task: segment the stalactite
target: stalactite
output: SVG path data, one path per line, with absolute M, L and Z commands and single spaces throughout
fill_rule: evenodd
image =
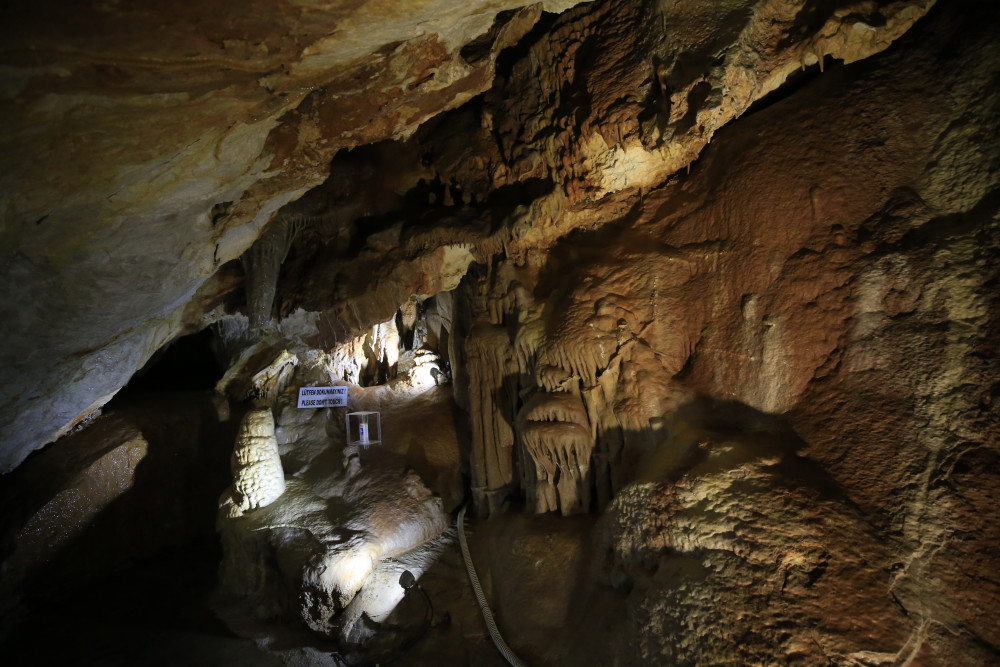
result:
M 616 340 L 608 336 L 586 339 L 579 336 L 574 337 L 568 336 L 558 336 L 552 344 L 544 346 L 538 355 L 539 368 L 561 369 L 581 379 L 585 386 L 594 386 L 601 370 L 605 368 L 616 347 Z M 545 377 L 540 377 L 546 389 L 550 391 L 556 390 L 561 381 L 557 374 L 550 373 Z
M 296 234 L 305 224 L 308 219 L 301 217 L 287 217 L 279 215 L 270 224 L 260 238 L 242 255 L 241 259 L 246 275 L 246 288 L 247 310 L 251 329 L 258 332 L 271 322 L 271 310 L 275 294 L 280 268 L 286 257 Z
M 534 503 L 535 511 L 539 513 L 558 510 L 567 515 L 585 511 L 589 508 L 591 493 L 591 459 L 594 447 L 594 438 L 588 417 L 580 395 L 570 392 L 548 393 L 542 392 L 534 395 L 521 409 L 517 421 L 518 432 L 536 468 Z

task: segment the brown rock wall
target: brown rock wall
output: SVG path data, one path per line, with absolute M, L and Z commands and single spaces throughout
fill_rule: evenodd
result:
M 850 66 L 830 65 L 785 98 L 770 100 L 717 136 L 687 171 L 648 188 L 602 192 L 592 187 L 598 167 L 581 168 L 581 154 L 594 158 L 582 121 L 563 131 L 559 119 L 582 117 L 611 136 L 597 107 L 571 106 L 569 81 L 596 91 L 616 69 L 573 58 L 552 43 L 575 25 L 582 35 L 612 33 L 623 14 L 607 20 L 597 5 L 561 17 L 501 74 L 502 84 L 457 120 L 479 111 L 486 133 L 474 133 L 474 160 L 431 128 L 401 149 L 401 155 L 429 156 L 414 173 L 430 184 L 419 223 L 396 224 L 390 209 L 379 222 L 392 231 L 395 280 L 433 243 L 429 227 L 448 228 L 479 263 L 462 284 L 454 330 L 453 369 L 476 369 L 456 384 L 458 403 L 471 410 L 473 423 L 505 426 L 478 430 L 471 466 L 497 485 L 477 492 L 523 497 L 536 510 L 578 511 L 610 504 L 636 539 L 620 537 L 621 601 L 628 613 L 621 635 L 635 639 L 609 649 L 625 663 L 727 664 L 741 660 L 905 664 L 983 664 L 999 655 L 986 611 L 998 607 L 990 545 L 996 532 L 993 465 L 998 437 L 996 416 L 998 99 L 995 73 L 1000 57 L 988 28 L 996 18 L 989 8 L 942 7 L 885 53 Z M 525 109 L 508 106 L 509 121 L 493 110 L 518 78 L 555 81 L 552 101 L 527 88 Z M 470 396 L 516 396 L 513 447 L 505 425 L 509 409 Z M 584 489 L 576 486 L 570 452 L 592 451 Z M 698 395 L 711 397 L 726 409 L 698 413 Z M 499 453 L 515 452 L 521 475 L 511 474 Z M 356 287 L 344 277 L 332 303 Z M 676 445 L 692 427 L 691 450 Z M 552 187 L 528 188 L 533 179 L 549 180 Z M 368 283 L 385 290 L 383 272 Z M 294 282 L 284 288 L 294 304 Z
M 35 448 L 50 441 L 107 401 L 156 350 L 183 331 L 180 310 L 218 268 L 247 249 L 277 209 L 329 175 L 329 159 L 340 149 L 411 133 L 425 120 L 470 99 L 490 85 L 497 53 L 529 29 L 544 8 L 561 12 L 566 3 L 548 2 L 526 8 L 517 3 L 432 2 L 428 3 L 215 3 L 210 9 L 184 1 L 139 8 L 116 3 L 79 4 L 52 0 L 40 3 L 8 2 L 2 10 L 3 58 L 0 187 L 4 197 L 0 243 L 9 253 L 2 265 L 5 346 L 0 387 L 4 449 L 0 469 L 10 470 Z M 491 39 L 473 65 L 459 53 L 465 44 L 485 35 Z M 494 17 L 503 10 L 505 18 L 494 29 Z M 197 312 L 195 327 L 207 324 Z
M 194 313 L 182 324 L 179 310 L 220 266 L 244 252 L 279 208 L 331 174 L 330 159 L 342 149 L 411 135 L 422 123 L 489 90 L 498 66 L 502 82 L 477 103 L 486 105 L 468 139 L 479 148 L 456 173 L 437 162 L 428 181 L 443 175 L 445 201 L 493 198 L 476 254 L 480 260 L 502 246 L 519 255 L 550 244 L 572 228 L 595 226 L 625 211 L 604 200 L 596 217 L 591 203 L 611 193 L 653 186 L 694 159 L 713 133 L 817 53 L 851 61 L 881 50 L 927 9 L 929 0 L 810 7 L 809 3 L 579 3 L 553 1 L 527 6 L 511 3 L 286 3 L 201 7 L 177 1 L 137 9 L 116 3 L 83 5 L 52 1 L 4 6 L 3 175 L 3 245 L 13 249 L 3 269 L 8 344 L 3 361 L 4 438 L 10 445 L 5 470 L 108 400 L 152 353 L 188 326 L 200 327 L 218 315 Z M 409 283 L 429 271 L 419 252 L 448 243 L 439 232 L 408 237 L 403 262 L 417 261 L 409 273 L 375 271 L 376 282 Z M 346 323 L 347 335 L 385 319 L 415 288 L 382 288 L 378 306 Z M 333 301 L 357 300 L 368 286 L 344 286 Z

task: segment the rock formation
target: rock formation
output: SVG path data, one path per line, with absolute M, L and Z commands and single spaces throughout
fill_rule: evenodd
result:
M 4 592 L 45 579 L 43 539 L 79 517 L 91 523 L 117 497 L 154 498 L 133 470 L 152 471 L 152 444 L 172 442 L 164 427 L 111 429 L 126 409 L 114 400 L 103 417 L 85 425 L 155 352 L 186 333 L 204 331 L 223 367 L 210 400 L 218 431 L 199 439 L 225 468 L 237 421 L 255 398 L 274 406 L 273 413 L 250 412 L 218 519 L 227 555 L 223 578 L 232 627 L 251 637 L 276 614 L 316 641 L 360 643 L 390 636 L 401 565 L 420 575 L 454 624 L 436 623 L 410 658 L 477 664 L 482 633 L 453 552 L 412 549 L 437 542 L 466 498 L 478 514 L 472 547 L 501 626 L 516 651 L 538 664 L 992 664 L 1000 659 L 997 513 L 1000 376 L 1000 82 L 999 9 L 975 0 L 805 0 L 518 2 L 279 3 L 255 7 L 49 3 L 5 8 L 1 146 L 4 347 L 0 357 L 0 469 L 11 470 L 40 446 L 84 426 L 8 476 L 16 516 L 3 526 Z M 366 463 L 343 449 L 341 417 L 291 407 L 297 386 L 347 384 L 352 410 L 381 410 L 386 459 Z M 111 483 L 71 510 L 67 498 L 89 483 L 62 480 L 23 494 L 52 462 Z M 154 398 L 145 409 L 169 419 L 171 402 Z
M 396 581 L 405 569 L 418 577 L 433 560 L 433 553 L 447 541 L 448 522 L 441 498 L 433 495 L 416 473 L 401 469 L 402 458 L 383 451 L 359 452 L 357 447 L 345 447 L 341 437 L 342 465 L 334 470 L 309 465 L 296 476 L 274 484 L 281 467 L 270 409 L 251 410 L 244 419 L 233 460 L 235 483 L 220 499 L 217 527 L 222 537 L 224 557 L 221 572 L 219 607 L 235 628 L 264 627 L 275 618 L 297 618 L 315 632 L 356 644 L 372 635 L 371 624 L 385 621 L 405 593 Z M 289 455 L 325 457 L 327 449 L 304 453 L 309 437 L 290 442 Z M 257 452 L 249 467 L 244 452 Z
M 155 351 L 181 332 L 200 329 L 220 286 L 209 279 L 225 262 L 241 256 L 279 208 L 321 182 L 338 150 L 412 134 L 428 119 L 488 91 L 473 142 L 491 138 L 450 188 L 486 199 L 482 188 L 550 188 L 536 207 L 551 224 L 527 219 L 531 246 L 583 224 L 575 205 L 611 194 L 655 185 L 694 159 L 716 130 L 772 90 L 800 66 L 831 56 L 850 62 L 882 50 L 926 11 L 930 0 L 848 4 L 831 12 L 813 10 L 806 2 L 739 3 L 727 10 L 687 2 L 669 6 L 648 2 L 582 4 L 557 16 L 575 2 L 477 4 L 441 2 L 419 5 L 360 2 L 345 8 L 216 6 L 209 15 L 170 2 L 148 11 L 120 12 L 110 6 L 78 7 L 53 0 L 41 7 L 14 4 L 7 10 L 4 153 L 4 192 L 15 193 L 4 210 L 3 246 L 16 249 L 3 266 L 10 304 L 2 386 L 4 469 L 11 469 L 33 449 L 57 437 L 106 402 Z M 335 180 L 328 201 L 362 215 L 377 214 L 387 203 L 356 174 Z M 522 41 L 528 57 L 514 60 L 502 50 Z M 124 291 L 109 277 L 130 275 Z M 55 327 L 49 313 L 58 312 L 67 329 Z M 387 317 L 350 321 L 352 329 Z M 348 222 L 329 209 L 323 219 Z M 80 219 L 86 220 L 86 235 L 74 232 Z M 417 183 L 387 183 L 399 191 Z M 490 90 L 499 61 L 502 77 Z M 104 316 L 91 316 L 96 302 Z
M 156 350 L 184 331 L 201 329 L 204 302 L 188 309 L 191 299 L 211 301 L 219 286 L 210 279 L 223 263 L 241 256 L 279 208 L 326 178 L 330 158 L 340 150 L 412 133 L 422 122 L 479 94 L 490 85 L 499 51 L 517 42 L 548 11 L 559 11 L 574 3 L 554 0 L 536 4 L 445 2 L 386 5 L 374 1 L 322 7 L 309 2 L 247 8 L 241 3 L 216 4 L 208 11 L 175 1 L 126 12 L 114 4 L 87 6 L 51 0 L 42 4 L 14 2 L 3 9 L 4 40 L 2 187 L 5 197 L 2 244 L 11 253 L 1 266 L 7 343 L 0 361 L 3 457 L 0 469 L 9 470 L 35 448 L 56 438 L 105 403 Z M 61 330 L 50 316 L 57 311 L 68 329 Z
M 707 422 L 742 423 L 742 428 L 724 435 L 681 422 L 672 425 L 678 457 L 644 472 L 643 481 L 626 486 L 609 507 L 600 530 L 601 574 L 627 596 L 626 608 L 634 623 L 624 624 L 613 651 L 623 664 L 665 663 L 683 665 L 786 662 L 880 664 L 909 660 L 918 647 L 908 640 L 909 625 L 904 611 L 884 592 L 885 576 L 893 562 L 891 550 L 817 465 L 790 452 L 797 440 L 794 434 L 770 429 L 766 415 L 742 415 L 738 406 L 723 404 L 697 410 Z M 851 611 L 843 614 L 830 612 L 838 606 Z
M 244 512 L 269 505 L 281 496 L 286 486 L 277 443 L 274 434 L 274 420 L 269 408 L 250 410 L 243 419 L 231 459 L 231 468 L 233 476 L 234 501 L 232 507 L 234 517 L 239 516 Z
M 524 495 L 540 509 L 586 510 L 592 496 L 601 507 L 630 478 L 639 460 L 655 446 L 665 415 L 694 391 L 741 398 L 761 410 L 784 411 L 794 405 L 815 359 L 788 359 L 788 324 L 766 311 L 761 299 L 800 298 L 770 276 L 784 259 L 763 256 L 756 248 L 767 224 L 749 216 L 731 220 L 713 210 L 717 176 L 666 178 L 692 162 L 740 98 L 745 108 L 809 58 L 791 55 L 814 47 L 811 38 L 778 38 L 779 9 L 714 17 L 768 57 L 751 64 L 734 53 L 717 63 L 706 55 L 717 43 L 672 44 L 670 33 L 649 32 L 651 16 L 666 21 L 672 10 L 649 4 L 610 7 L 599 3 L 583 5 L 558 17 L 524 44 L 527 54 L 502 63 L 497 81 L 478 106 L 465 107 L 423 127 L 409 141 L 334 160 L 333 172 L 350 169 L 382 174 L 387 191 L 370 218 L 381 227 L 371 233 L 332 222 L 311 231 L 277 296 L 286 313 L 297 307 L 314 312 L 325 344 L 343 340 L 368 322 L 386 320 L 413 293 L 423 294 L 433 255 L 461 247 L 464 259 L 487 268 L 469 271 L 456 295 L 459 310 L 452 333 L 457 402 L 470 410 L 473 444 L 471 474 L 476 496 L 487 513 L 507 498 Z M 532 392 L 579 393 L 588 417 L 561 428 L 551 414 L 538 420 L 517 417 Z M 788 21 L 805 34 L 817 27 L 860 50 L 868 25 L 847 9 L 822 18 L 807 13 Z M 696 69 L 695 62 L 707 69 L 699 84 L 689 80 L 681 98 L 694 109 L 653 123 L 654 98 L 666 79 Z M 891 26 L 915 9 L 886 4 L 871 22 Z M 805 224 L 780 252 L 789 257 L 808 244 Z M 848 230 L 859 222 L 826 220 L 809 210 L 812 225 Z M 357 255 L 342 251 L 341 233 L 365 239 Z M 309 195 L 313 202 L 338 191 L 339 175 Z M 640 53 L 655 61 L 660 78 L 628 79 L 651 73 Z M 453 140 L 457 128 L 473 137 L 471 145 Z M 331 222 L 345 209 L 333 204 L 326 209 Z M 655 54 L 672 49 L 672 67 Z M 727 318 L 739 310 L 743 329 Z M 675 377 L 699 371 L 690 381 L 676 382 Z M 787 205 L 783 220 L 796 220 Z

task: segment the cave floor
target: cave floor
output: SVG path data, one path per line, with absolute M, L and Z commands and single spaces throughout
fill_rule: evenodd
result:
M 433 602 L 434 616 L 429 628 L 420 627 L 427 607 L 420 597 L 404 600 L 389 622 L 395 629 L 376 637 L 378 646 L 366 657 L 350 656 L 342 660 L 333 650 L 333 646 L 303 632 L 281 630 L 271 635 L 270 650 L 232 632 L 215 614 L 210 605 L 222 552 L 214 540 L 207 537 L 195 543 L 163 551 L 154 557 L 128 562 L 109 575 L 83 587 L 24 600 L 27 611 L 7 635 L 7 640 L 0 648 L 3 665 L 43 665 L 193 667 L 231 666 L 268 667 L 292 664 L 305 666 L 367 664 L 502 666 L 506 664 L 490 640 L 466 576 L 457 539 L 452 541 L 422 578 L 420 583 Z M 488 529 L 470 537 L 485 586 L 490 576 L 486 555 Z
M 405 601 L 389 621 L 394 628 L 378 637 L 380 645 L 368 656 L 352 656 L 340 661 L 335 645 L 316 635 L 273 623 L 261 633 L 245 633 L 265 641 L 240 636 L 216 615 L 212 604 L 223 551 L 209 519 L 200 518 L 189 530 L 175 530 L 169 513 L 157 515 L 152 544 L 147 533 L 129 535 L 136 521 L 105 520 L 104 531 L 88 531 L 52 565 L 60 574 L 54 580 L 40 571 L 23 599 L 4 601 L 2 607 L 11 610 L 0 633 L 0 663 L 4 665 L 196 666 L 204 667 L 238 665 L 250 667 L 292 664 L 308 667 L 345 664 L 472 665 L 487 667 L 506 665 L 489 638 L 464 569 L 457 539 L 452 539 L 420 581 L 433 602 L 434 617 L 429 629 L 421 627 L 427 608 L 421 597 Z M 161 484 L 143 497 L 133 488 L 114 504 L 117 512 L 143 521 L 141 513 L 132 514 L 142 498 L 165 496 L 164 484 L 183 484 L 189 500 L 199 512 L 214 504 L 214 497 L 226 480 L 229 446 L 220 449 L 204 443 L 231 442 L 234 420 L 215 426 L 213 406 L 200 395 L 156 393 L 153 398 L 141 393 L 124 397 L 105 410 L 110 428 L 116 428 L 115 414 L 148 436 L 151 457 L 196 461 L 199 473 L 151 480 Z M 488 530 L 471 535 L 481 576 L 490 577 L 485 540 Z M 99 427 L 82 432 L 100 444 L 114 439 Z M 173 451 L 181 440 L 192 444 L 186 458 Z M 131 551 L 144 557 L 122 555 L 120 564 L 107 559 Z M 146 485 L 152 478 L 139 476 L 136 487 Z M 76 569 L 84 573 L 85 581 L 74 577 Z M 57 475 L 46 467 L 39 474 Z M 203 423 L 208 423 L 208 435 L 201 432 Z M 186 432 L 177 426 L 182 423 L 190 427 Z M 77 568 L 76 558 L 86 561 Z

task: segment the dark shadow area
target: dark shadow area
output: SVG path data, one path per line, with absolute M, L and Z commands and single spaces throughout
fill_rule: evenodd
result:
M 202 538 L 185 545 L 165 550 L 149 558 L 135 560 L 84 586 L 60 590 L 58 598 L 36 606 L 12 631 L 10 640 L 0 648 L 6 665 L 98 665 L 102 667 L 171 666 L 225 667 L 235 665 L 278 667 L 284 663 L 259 649 L 251 641 L 237 637 L 216 618 L 205 604 L 205 597 L 215 584 L 217 564 L 222 555 L 215 539 Z
M 698 113 L 707 103 L 712 92 L 712 85 L 707 81 L 701 81 L 693 86 L 688 95 L 687 104 L 687 110 L 683 118 L 676 122 L 675 131 L 678 134 L 686 133 L 695 125 Z
M 497 55 L 495 69 L 497 79 L 505 79 L 510 77 L 516 64 L 529 55 L 532 47 L 542 39 L 546 38 L 550 33 L 552 28 L 561 15 L 556 13 L 543 12 L 541 17 L 532 29 L 517 43 L 503 50 Z
M 834 72 L 844 67 L 842 61 L 824 57 L 824 65 L 822 69 L 818 63 L 793 72 L 778 88 L 752 103 L 739 118 L 745 118 L 764 110 L 790 97 L 824 74 Z
M 495 189 L 491 192 L 484 203 L 484 207 L 489 213 L 493 226 L 491 231 L 496 231 L 502 222 L 519 206 L 528 206 L 533 202 L 551 193 L 555 189 L 555 184 L 552 180 L 545 178 L 528 178 Z
M 701 396 L 680 406 L 674 416 L 675 423 L 685 423 L 700 429 L 710 430 L 722 434 L 754 434 L 771 436 L 780 447 L 789 451 L 795 451 L 806 445 L 782 416 L 763 412 L 739 401 Z
M 60 441 L 4 479 L 0 495 L 18 517 L 4 517 L 3 530 L 5 560 L 25 539 L 38 556 L 23 570 L 20 582 L 4 582 L 12 598 L 4 601 L 6 629 L 0 653 L 15 660 L 4 664 L 155 665 L 278 665 L 249 642 L 238 638 L 216 620 L 204 601 L 213 588 L 221 552 L 214 526 L 218 495 L 231 482 L 228 461 L 240 415 L 221 422 L 209 394 L 160 392 L 143 394 L 129 393 L 85 431 Z M 55 533 L 59 541 L 48 547 L 30 535 L 34 525 L 45 531 L 52 520 L 65 527 Z M 46 494 L 30 487 L 38 476 L 49 481 Z M 74 507 L 85 525 L 73 526 Z
M 519 10 L 504 10 L 497 14 L 490 29 L 461 48 L 458 53 L 468 64 L 472 65 L 477 63 L 489 56 L 497 37 L 509 21 L 517 14 Z
M 215 385 L 222 376 L 222 372 L 214 355 L 212 345 L 214 334 L 209 327 L 197 333 L 179 337 L 175 340 L 155 353 L 122 390 L 119 396 L 155 391 L 193 391 L 213 389 Z
M 864 514 L 825 468 L 820 463 L 799 454 L 809 446 L 783 416 L 763 412 L 741 402 L 701 396 L 680 406 L 674 414 L 669 431 L 670 439 L 641 466 L 641 478 L 651 482 L 653 475 L 664 474 L 663 481 L 673 481 L 692 471 L 702 474 L 715 470 L 731 468 L 752 460 L 766 460 L 774 474 L 774 484 L 779 487 L 808 489 L 815 498 L 835 501 L 860 518 Z

